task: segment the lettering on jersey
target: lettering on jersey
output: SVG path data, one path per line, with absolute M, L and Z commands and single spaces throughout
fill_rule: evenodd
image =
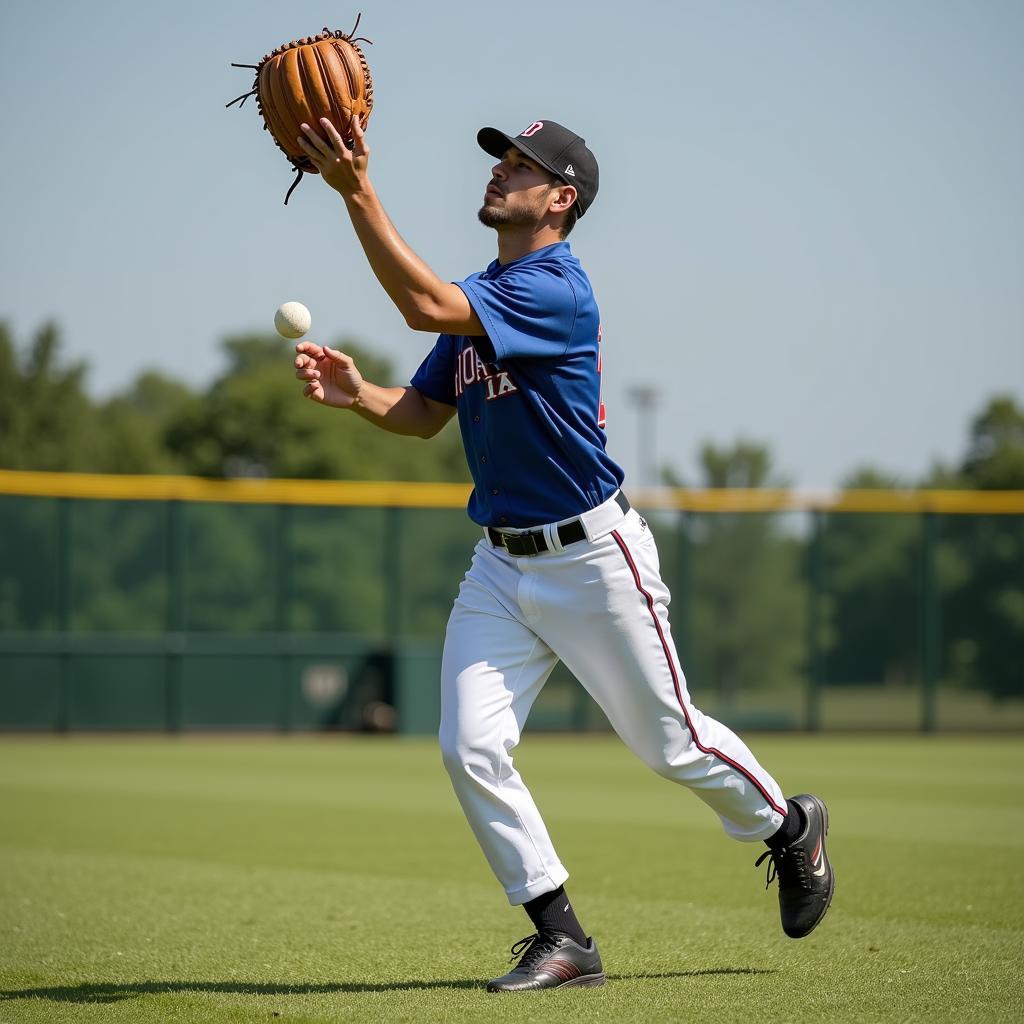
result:
M 483 362 L 472 345 L 467 345 L 459 355 L 456 361 L 455 384 L 455 393 L 457 398 L 465 392 L 466 388 L 482 382 L 486 388 L 486 399 L 490 401 L 519 391 L 508 371 L 499 369 L 496 365 Z

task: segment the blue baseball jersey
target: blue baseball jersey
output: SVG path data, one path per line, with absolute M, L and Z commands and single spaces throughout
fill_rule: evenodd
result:
M 488 334 L 484 337 L 441 335 L 410 383 L 425 396 L 457 408 L 462 438 L 475 486 L 468 505 L 469 518 L 483 526 L 528 527 L 571 518 L 608 500 L 620 486 L 624 473 L 606 452 L 601 389 L 600 317 L 588 278 L 566 242 L 558 242 L 502 266 L 496 259 L 483 271 L 458 282 Z

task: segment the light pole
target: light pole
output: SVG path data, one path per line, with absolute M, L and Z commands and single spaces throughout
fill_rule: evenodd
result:
M 659 392 L 654 386 L 647 384 L 639 384 L 628 388 L 627 395 L 630 401 L 637 408 L 638 420 L 638 459 L 637 464 L 638 480 L 639 486 L 656 486 L 659 482 L 657 477 L 656 442 L 656 409 L 659 399 Z

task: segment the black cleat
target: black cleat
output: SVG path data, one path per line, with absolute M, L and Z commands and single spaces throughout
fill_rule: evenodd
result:
M 825 848 L 825 840 L 828 830 L 828 813 L 825 804 L 817 797 L 805 794 L 791 798 L 791 802 L 798 804 L 807 819 L 807 825 L 801 835 L 788 846 L 775 850 L 769 849 L 757 860 L 755 866 L 760 865 L 768 856 L 772 858 L 768 869 L 766 889 L 777 876 L 779 885 L 779 898 L 782 926 L 786 934 L 792 938 L 802 938 L 811 932 L 825 916 L 833 896 L 835 879 Z
M 581 946 L 564 933 L 544 932 L 523 938 L 511 948 L 513 961 L 521 952 L 522 956 L 516 967 L 506 975 L 489 981 L 485 987 L 488 992 L 532 991 L 577 986 L 596 986 L 604 984 L 605 977 L 596 944 L 592 937 L 587 947 Z

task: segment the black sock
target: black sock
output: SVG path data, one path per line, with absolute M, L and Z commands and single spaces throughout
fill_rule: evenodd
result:
M 524 908 L 538 932 L 559 932 L 565 934 L 582 946 L 588 946 L 588 940 L 572 908 L 563 886 L 556 890 L 542 895 L 524 904 Z
M 806 818 L 801 808 L 791 800 L 787 800 L 788 813 L 778 831 L 765 841 L 770 849 L 778 849 L 789 845 L 799 837 L 806 827 Z

